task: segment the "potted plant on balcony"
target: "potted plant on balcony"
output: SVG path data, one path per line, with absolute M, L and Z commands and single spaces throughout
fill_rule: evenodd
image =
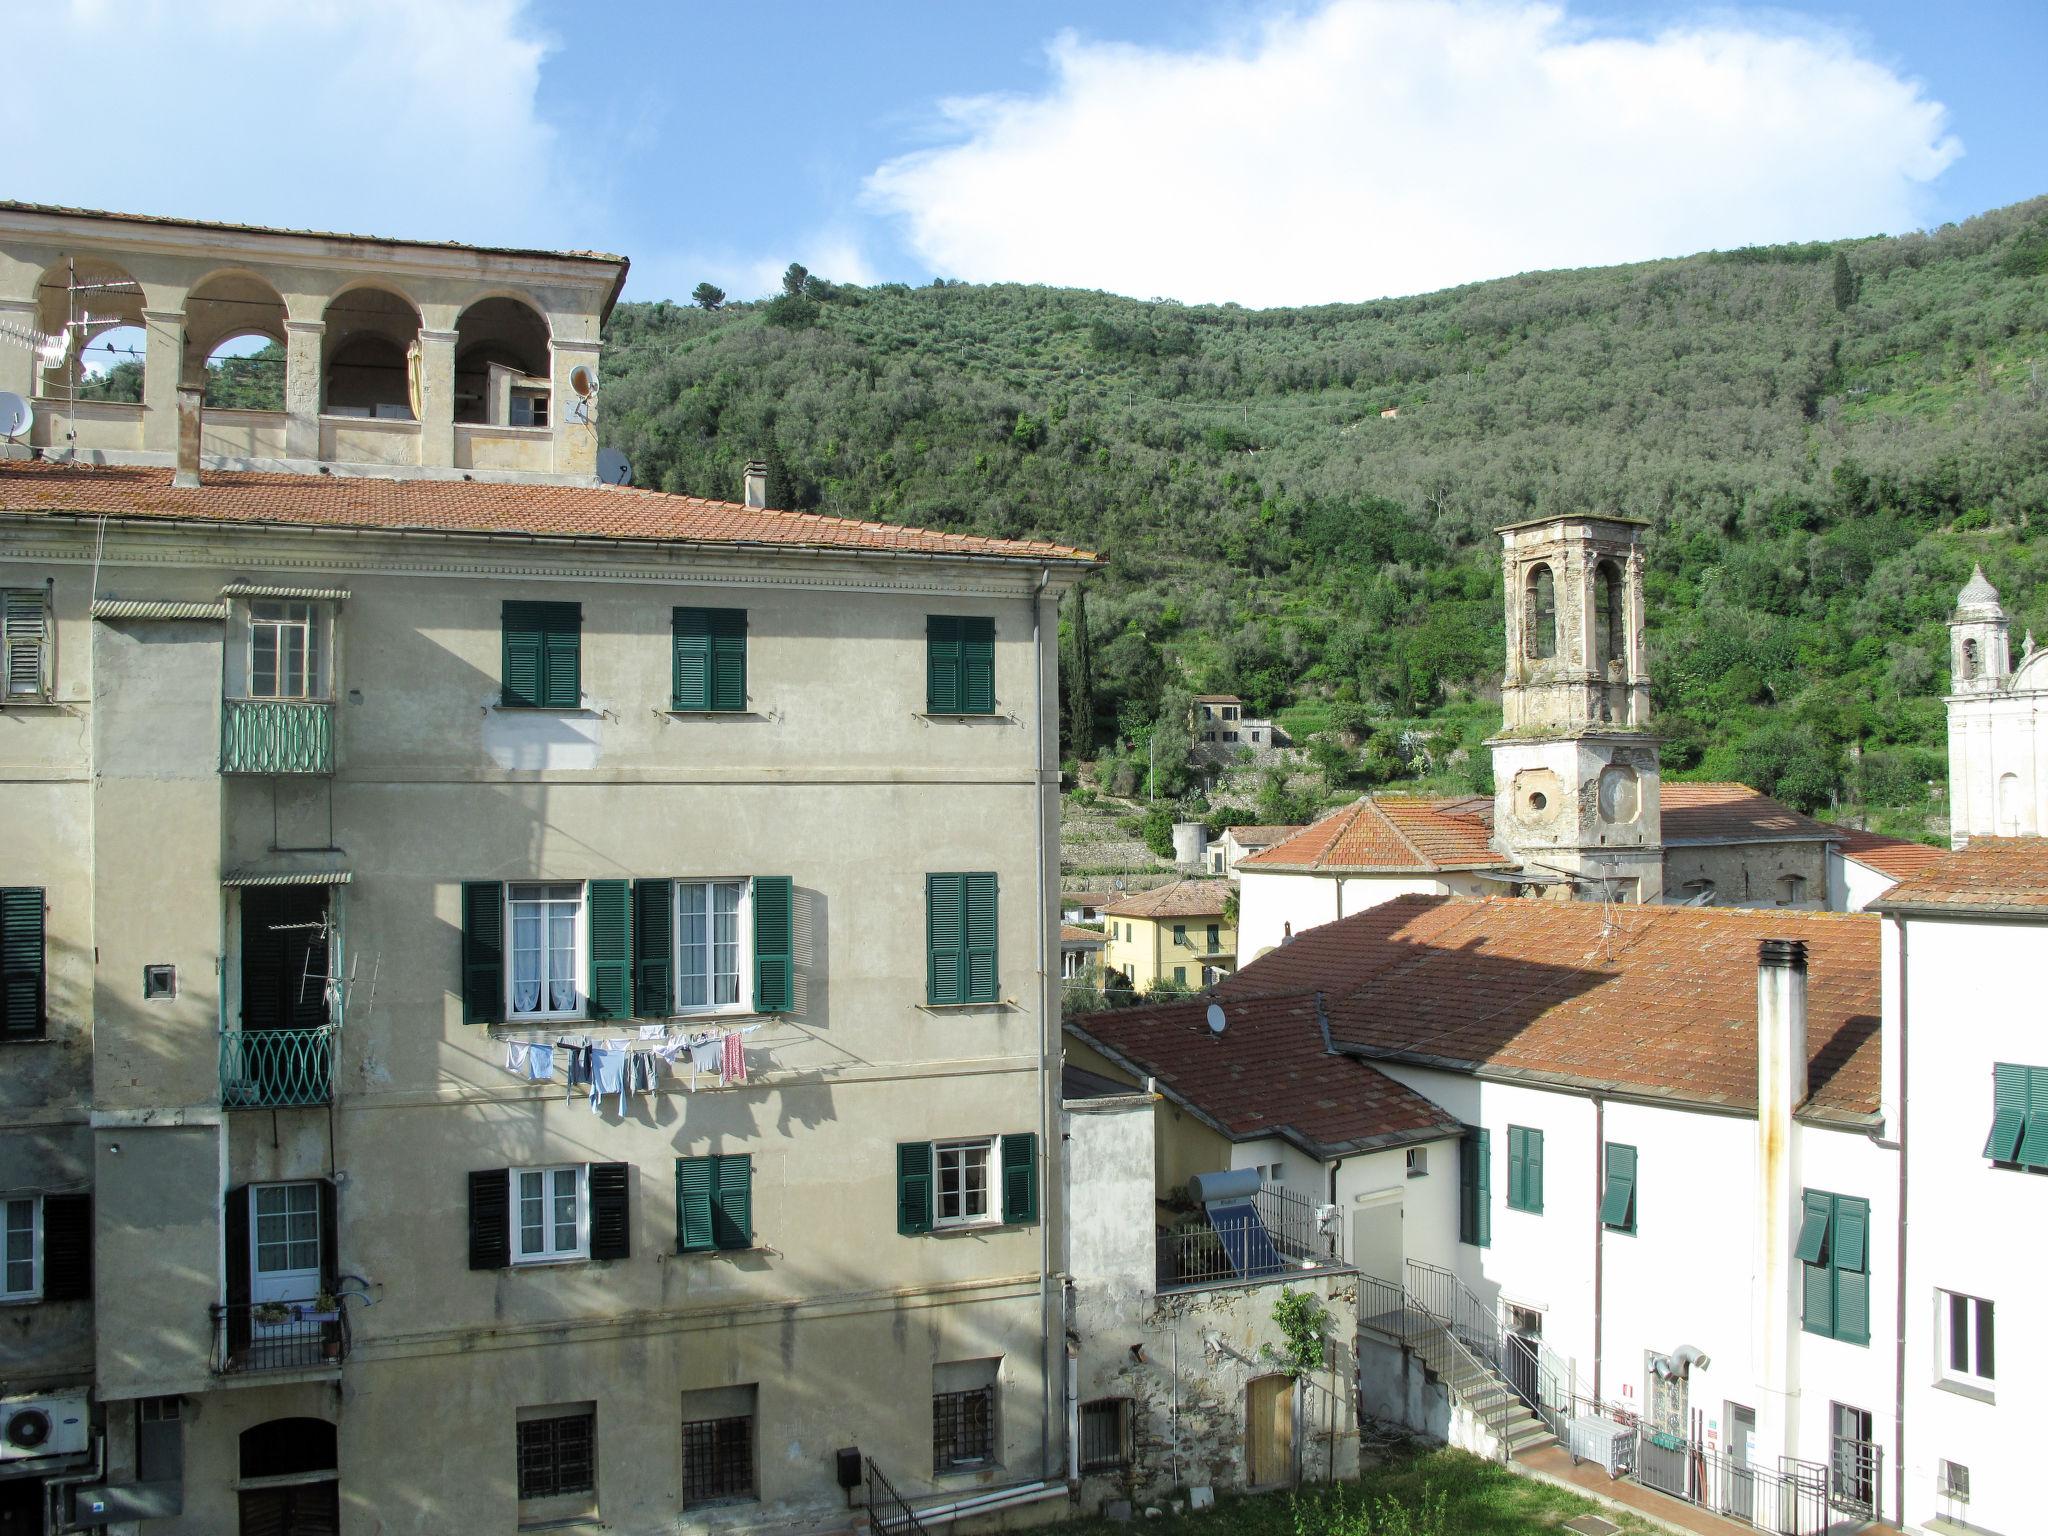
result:
M 293 1321 L 293 1307 L 290 1303 L 272 1301 L 253 1304 L 250 1315 L 252 1322 L 264 1326 L 280 1326 Z
M 298 1321 L 313 1323 L 331 1323 L 340 1321 L 341 1300 L 334 1294 L 323 1291 L 309 1301 L 296 1304 Z

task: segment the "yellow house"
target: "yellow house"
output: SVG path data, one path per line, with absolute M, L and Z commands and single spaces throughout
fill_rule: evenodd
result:
M 1234 925 L 1225 913 L 1232 886 L 1217 879 L 1183 879 L 1162 887 L 1128 896 L 1103 908 L 1109 941 L 1102 960 L 1106 970 L 1122 974 L 1137 991 L 1149 991 L 1162 982 L 1199 988 L 1234 969 L 1236 946 Z

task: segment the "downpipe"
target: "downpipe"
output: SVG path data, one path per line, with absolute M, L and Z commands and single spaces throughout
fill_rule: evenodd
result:
M 1041 1043 L 1037 1070 L 1039 1154 L 1047 1174 L 1054 1166 L 1049 1099 L 1048 1056 L 1061 1046 L 1056 1000 L 1050 976 L 1047 940 L 1048 914 L 1045 774 L 1046 770 L 1042 606 L 1050 569 L 1041 566 L 1031 597 L 1033 653 L 1034 782 L 1036 856 L 1034 869 L 1037 984 L 1041 1022 Z M 1065 1223 L 1064 1190 L 1056 1190 L 1052 1178 L 1041 1176 L 1040 1233 L 1041 1377 L 1044 1391 L 1040 1465 L 1042 1475 L 1051 1475 L 1054 1466 L 1053 1445 L 1056 1398 L 1063 1391 L 1052 1370 L 1051 1232 L 1056 1199 L 1060 1222 Z M 1057 772 L 1059 758 L 1056 744 L 1051 763 Z M 1063 1327 L 1060 1348 L 1066 1353 Z

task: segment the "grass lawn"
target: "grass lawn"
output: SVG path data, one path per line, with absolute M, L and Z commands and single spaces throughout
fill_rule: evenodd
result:
M 1146 1520 L 1141 1513 L 1129 1526 L 1097 1518 L 1073 1521 L 1042 1529 L 1062 1536 L 1234 1536 L 1540 1536 L 1560 1531 L 1566 1520 L 1598 1512 L 1632 1536 L 1657 1530 L 1645 1521 L 1459 1451 L 1418 1449 L 1367 1471 L 1359 1482 L 1305 1486 L 1298 1498 L 1287 1492 L 1219 1497 L 1214 1509 Z

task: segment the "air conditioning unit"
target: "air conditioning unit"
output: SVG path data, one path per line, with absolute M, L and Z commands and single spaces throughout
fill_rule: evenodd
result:
M 64 1456 L 86 1452 L 90 1446 L 90 1417 L 87 1399 L 83 1395 L 72 1397 L 23 1398 L 0 1400 L 0 1463 Z

